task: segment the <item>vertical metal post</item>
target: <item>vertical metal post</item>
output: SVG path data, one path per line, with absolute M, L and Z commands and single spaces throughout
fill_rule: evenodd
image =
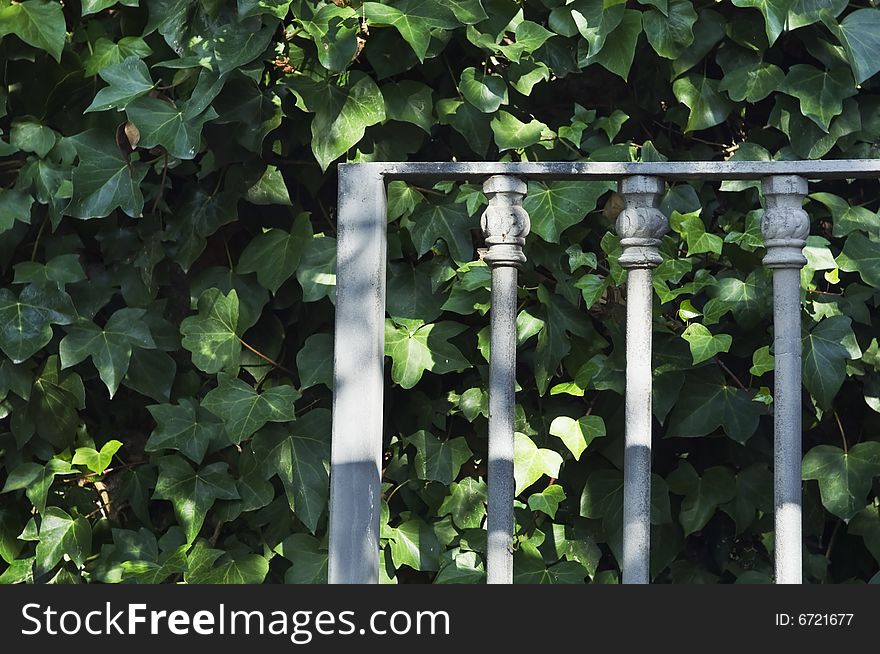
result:
M 625 200 L 625 207 L 618 216 L 616 227 L 623 250 L 619 263 L 627 272 L 625 435 L 623 516 L 623 549 L 622 576 L 624 584 L 646 584 L 650 582 L 650 520 L 652 393 L 652 271 L 662 260 L 658 250 L 661 238 L 668 230 L 667 220 L 658 207 L 664 184 L 661 178 L 646 176 L 631 176 L 620 181 L 619 190 Z
M 489 248 L 484 260 L 492 267 L 489 399 L 488 507 L 487 584 L 509 584 L 513 581 L 514 477 L 514 442 L 517 268 L 526 261 L 522 250 L 530 225 L 528 215 L 521 205 L 527 190 L 526 184 L 513 176 L 492 176 L 484 182 L 483 190 L 490 202 L 480 221 Z
M 386 244 L 386 197 L 383 179 L 379 171 L 371 165 L 344 164 L 339 166 L 337 230 L 337 274 L 334 367 L 334 381 L 329 522 L 329 583 L 377 583 L 379 568 L 380 484 L 381 472 L 382 436 Z
M 802 579 L 801 458 L 801 338 L 800 269 L 807 263 L 802 251 L 809 231 L 809 217 L 801 207 L 808 190 L 807 180 L 797 175 L 766 177 L 762 183 L 765 206 L 762 230 L 767 253 L 763 260 L 764 265 L 773 271 L 774 335 L 774 479 L 775 529 L 775 577 L 778 584 L 801 584 Z

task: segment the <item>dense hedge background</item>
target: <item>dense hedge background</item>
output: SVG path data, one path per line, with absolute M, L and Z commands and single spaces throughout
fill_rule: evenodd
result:
M 876 157 L 880 140 L 880 10 L 866 0 L 395 0 L 382 2 L 279 0 L 0 0 L 0 582 L 317 582 L 325 580 L 334 284 L 336 162 L 383 160 L 642 160 Z M 772 359 L 768 277 L 761 267 L 760 195 L 753 183 L 672 185 L 662 203 L 672 225 L 655 280 L 655 458 L 652 572 L 656 582 L 769 582 L 772 574 Z M 625 290 L 612 225 L 621 204 L 610 183 L 530 183 L 531 230 L 520 289 L 517 430 L 517 582 L 616 583 L 619 579 Z M 384 582 L 474 583 L 483 580 L 489 272 L 478 256 L 481 189 L 470 184 L 416 188 L 393 182 L 389 191 L 388 369 L 382 541 Z M 878 580 L 880 440 L 880 228 L 877 181 L 814 184 L 806 206 L 813 220 L 803 281 L 805 574 L 815 584 Z

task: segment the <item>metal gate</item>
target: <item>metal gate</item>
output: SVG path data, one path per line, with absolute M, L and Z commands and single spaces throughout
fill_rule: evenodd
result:
M 774 450 L 775 582 L 801 584 L 802 552 L 801 501 L 801 379 L 800 270 L 807 262 L 802 252 L 809 230 L 809 219 L 802 207 L 810 179 L 848 179 L 880 176 L 880 160 L 836 160 L 830 161 L 607 163 L 573 162 L 509 163 L 368 163 L 339 165 L 337 279 L 329 543 L 329 583 L 377 583 L 379 575 L 386 245 L 386 183 L 395 180 L 414 182 L 481 181 L 489 203 L 480 223 L 489 249 L 484 259 L 492 270 L 490 338 L 487 583 L 513 583 L 514 481 L 513 477 L 517 267 L 526 261 L 522 249 L 529 230 L 529 217 L 521 205 L 527 189 L 526 180 L 616 180 L 626 204 L 615 225 L 623 247 L 619 262 L 627 272 L 625 429 L 622 582 L 649 583 L 651 444 L 652 269 L 662 262 L 657 248 L 669 225 L 658 207 L 667 181 L 761 180 L 765 209 L 761 228 L 767 253 L 762 263 L 772 271 L 774 323 Z

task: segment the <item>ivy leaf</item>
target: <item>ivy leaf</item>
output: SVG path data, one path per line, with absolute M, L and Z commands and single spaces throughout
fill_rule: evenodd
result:
M 804 385 L 822 409 L 829 409 L 846 376 L 846 361 L 851 358 L 848 349 L 842 342 L 848 337 L 852 338 L 851 319 L 847 316 L 833 316 L 818 323 L 803 339 L 803 377 Z
M 291 386 L 285 385 L 270 388 L 261 393 L 249 384 L 221 372 L 218 376 L 219 386 L 207 394 L 201 405 L 222 419 L 233 443 L 238 444 L 250 436 L 268 422 L 287 422 L 295 419 L 294 403 L 300 396 L 299 392 Z
M 107 387 L 111 398 L 115 395 L 119 385 L 128 370 L 133 347 L 148 349 L 155 349 L 156 345 L 144 320 L 145 309 L 123 308 L 113 314 L 102 329 L 90 321 L 82 320 L 73 324 L 59 346 L 62 369 L 70 367 L 90 357 L 99 373 L 101 379 Z
M 861 84 L 880 70 L 880 59 L 876 56 L 880 43 L 880 9 L 872 8 L 866 8 L 854 11 L 846 16 L 840 23 L 838 29 L 834 29 L 833 22 L 829 21 L 829 25 L 836 34 L 844 47 L 852 69 L 856 84 Z
M 27 0 L 23 2 L 12 3 L 0 8 L 0 38 L 12 33 L 26 43 L 49 53 L 59 64 L 66 37 L 66 26 L 61 4 L 47 0 Z
M 52 282 L 27 284 L 17 298 L 7 287 L 0 290 L 0 349 L 14 363 L 21 363 L 48 344 L 52 337 L 52 324 L 66 325 L 71 323 L 77 313 L 69 295 Z
M 642 21 L 647 39 L 657 54 L 668 59 L 677 59 L 680 55 L 694 40 L 693 27 L 697 20 L 697 15 L 690 0 L 671 0 L 668 5 L 668 10 L 665 14 L 655 10 L 646 11 L 642 15 Z
M 588 575 L 588 571 L 581 563 L 574 561 L 563 561 L 547 567 L 539 550 L 530 543 L 525 543 L 516 551 L 514 559 L 514 583 L 519 584 L 583 584 L 585 579 Z
M 505 111 L 499 111 L 492 119 L 490 124 L 496 145 L 501 150 L 526 148 L 537 143 L 548 128 L 547 125 L 535 119 L 531 119 L 528 123 L 524 123 L 511 114 Z
M 773 45 L 778 37 L 785 28 L 786 22 L 788 15 L 794 4 L 795 0 L 733 0 L 733 4 L 738 7 L 752 7 L 757 9 L 763 14 L 765 23 L 765 29 L 769 45 Z
M 81 566 L 85 563 L 85 559 L 91 552 L 92 531 L 89 522 L 83 517 L 74 518 L 61 508 L 52 506 L 47 508 L 40 525 L 39 534 L 39 541 L 36 546 L 35 575 L 46 574 L 58 564 L 66 553 L 76 565 Z
M 66 212 L 73 217 L 85 219 L 105 217 L 118 207 L 130 217 L 138 217 L 142 212 L 144 201 L 140 186 L 148 170 L 146 164 L 130 161 L 124 156 L 112 137 L 102 131 L 95 129 L 78 134 L 70 139 L 76 149 L 80 164 L 72 171 L 73 196 Z
M 736 494 L 736 480 L 729 468 L 719 466 L 708 468 L 701 477 L 688 461 L 680 461 L 678 468 L 667 477 L 669 489 L 673 493 L 685 496 L 681 506 L 679 520 L 683 528 L 685 537 L 702 529 L 708 522 L 719 507 L 733 499 Z
M 831 213 L 833 222 L 832 235 L 836 237 L 844 237 L 855 231 L 861 231 L 871 234 L 880 235 L 880 226 L 877 214 L 861 206 L 854 206 L 839 196 L 824 192 L 817 192 L 809 195 L 809 199 L 821 202 Z
M 849 520 L 865 507 L 873 478 L 880 475 L 880 442 L 870 441 L 859 443 L 845 451 L 835 446 L 827 445 L 817 445 L 808 452 L 803 459 L 802 472 L 803 480 L 818 480 L 822 503 L 829 512 L 844 520 Z
M 317 333 L 308 337 L 296 357 L 297 369 L 299 376 L 299 386 L 302 391 L 318 384 L 322 384 L 329 389 L 333 389 L 333 338 L 328 334 Z
M 484 481 L 468 477 L 457 483 L 453 482 L 449 487 L 450 494 L 446 497 L 437 512 L 437 516 L 451 515 L 455 526 L 461 529 L 479 529 L 486 514 L 487 487 Z
M 465 325 L 448 321 L 411 327 L 397 325 L 386 318 L 385 325 L 385 355 L 392 358 L 392 380 L 405 389 L 412 388 L 419 381 L 426 370 L 439 374 L 467 369 L 471 365 L 456 347 L 447 341 L 466 329 Z
M 561 235 L 568 228 L 585 219 L 588 214 L 595 209 L 599 198 L 614 187 L 613 183 L 605 182 L 583 182 L 554 181 L 550 182 L 529 182 L 527 194 L 523 202 L 523 206 L 529 214 L 531 223 L 531 231 L 549 243 L 558 243 Z
M 301 214 L 296 218 L 290 233 L 280 229 L 271 229 L 259 235 L 251 241 L 242 253 L 238 265 L 238 273 L 256 272 L 259 283 L 275 294 L 287 279 L 295 273 L 299 264 L 304 250 L 312 235 L 312 230 L 308 214 Z
M 184 530 L 187 544 L 193 542 L 201 529 L 208 511 L 218 499 L 225 500 L 240 499 L 233 479 L 229 476 L 226 463 L 220 461 L 194 471 L 184 459 L 177 455 L 169 455 L 158 460 L 159 475 L 152 499 L 171 500 L 176 515 Z
M 326 297 L 332 298 L 335 292 L 336 276 L 336 243 L 335 239 L 320 234 L 316 234 L 306 243 L 300 263 L 296 271 L 296 277 L 303 289 L 303 302 L 314 302 Z
M 559 437 L 578 461 L 583 452 L 595 438 L 606 436 L 605 422 L 601 416 L 587 415 L 577 420 L 566 416 L 558 416 L 552 420 L 549 430 L 550 435 Z
M 415 469 L 418 479 L 436 481 L 448 486 L 453 480 L 457 478 L 462 465 L 470 459 L 473 454 L 463 437 L 452 438 L 443 442 L 428 432 L 421 430 L 406 439 L 416 448 Z
M 203 408 L 192 398 L 181 398 L 178 405 L 165 404 L 148 406 L 148 410 L 156 423 L 156 427 L 152 432 L 144 448 L 148 452 L 158 451 L 165 448 L 179 450 L 196 464 L 201 463 L 208 449 L 228 442 L 223 423 L 215 415 Z
M 413 242 L 420 256 L 432 249 L 439 238 L 446 242 L 451 258 L 460 265 L 470 261 L 474 258 L 474 247 L 470 235 L 470 227 L 476 227 L 476 222 L 471 220 L 464 204 L 456 203 L 433 204 L 429 203 L 422 203 L 414 211 L 410 228 Z
M 775 363 L 774 356 L 769 351 L 769 346 L 764 346 L 754 351 L 752 359 L 752 366 L 749 371 L 750 375 L 761 376 L 774 369 Z
M 713 358 L 717 354 L 723 352 L 728 352 L 732 342 L 732 336 L 728 334 L 717 334 L 713 335 L 708 328 L 698 323 L 693 323 L 687 327 L 682 334 L 682 338 L 688 341 L 694 365 Z
M 731 438 L 739 443 L 746 443 L 757 429 L 761 408 L 757 403 L 753 402 L 746 392 L 728 383 L 718 371 L 701 369 L 695 371 L 688 376 L 677 403 L 669 416 L 666 437 L 695 437 L 709 434 L 720 428 Z
M 718 82 L 703 76 L 690 75 L 674 80 L 673 85 L 673 92 L 677 100 L 682 103 L 690 109 L 689 117 L 685 128 L 685 132 L 699 131 L 721 123 L 726 119 L 732 109 L 731 103 L 722 95 L 718 93 Z
M 304 533 L 296 533 L 285 538 L 275 549 L 280 555 L 289 560 L 292 564 L 285 574 L 284 581 L 288 584 L 327 584 L 328 552 L 324 549 L 320 549 L 318 540 Z
M 119 110 L 125 109 L 129 103 L 153 90 L 154 85 L 146 64 L 136 55 L 132 55 L 117 64 L 106 67 L 100 70 L 99 75 L 109 86 L 101 89 L 84 113 L 102 111 L 115 107 Z
M 1 492 L 5 493 L 17 490 L 25 490 L 25 494 L 39 513 L 43 514 L 47 512 L 46 506 L 48 493 L 56 475 L 70 473 L 75 471 L 68 462 L 61 459 L 52 458 L 44 465 L 31 462 L 26 462 L 18 465 L 9 472 L 6 482 Z
M 202 293 L 198 302 L 198 315 L 188 317 L 181 322 L 180 330 L 183 337 L 181 345 L 192 353 L 193 363 L 200 369 L 210 374 L 225 370 L 235 369 L 239 365 L 241 346 L 241 341 L 237 334 L 239 319 L 239 304 L 237 291 L 232 288 L 226 296 L 218 288 L 209 288 Z
M 857 93 L 849 70 L 842 67 L 829 70 L 821 70 L 806 64 L 792 65 L 779 90 L 799 99 L 801 113 L 817 124 L 823 131 L 828 132 L 832 119 L 843 112 L 843 100 Z
M 529 496 L 528 503 L 529 508 L 534 511 L 539 511 L 544 513 L 554 519 L 560 503 L 566 499 L 566 495 L 561 485 L 556 484 L 552 484 L 540 493 L 536 493 Z
M 763 62 L 753 67 L 739 67 L 727 73 L 718 85 L 718 91 L 726 91 L 731 99 L 735 101 L 744 101 L 752 103 L 762 100 L 782 87 L 786 76 L 779 67 L 773 64 Z
M 188 558 L 189 568 L 183 577 L 187 584 L 262 584 L 269 570 L 269 561 L 264 557 L 258 554 L 247 554 L 234 557 L 228 555 L 222 550 L 211 549 L 199 542 Z M 218 558 L 224 561 L 219 565 L 213 565 Z
M 362 15 L 370 24 L 394 26 L 405 41 L 410 45 L 420 61 L 425 60 L 431 36 L 430 32 L 434 29 L 449 30 L 459 26 L 455 16 L 445 4 L 437 0 L 395 0 L 391 3 L 365 2 L 361 7 Z
M 635 10 L 627 9 L 620 23 L 610 34 L 600 51 L 594 56 L 593 60 L 601 65 L 609 71 L 617 75 L 626 81 L 628 77 L 634 58 L 639 37 L 643 30 L 641 12 Z
M 12 124 L 10 131 L 10 144 L 15 147 L 26 152 L 32 152 L 41 158 L 45 157 L 54 146 L 57 139 L 54 131 L 34 120 L 27 119 L 16 121 Z
M 93 77 L 105 68 L 121 63 L 130 56 L 135 56 L 140 59 L 147 58 L 153 51 L 140 36 L 126 36 L 114 42 L 106 38 L 100 38 L 93 44 L 91 53 L 84 61 L 84 72 L 87 77 Z
M 127 104 L 125 108 L 129 120 L 138 128 L 140 136 L 139 146 L 145 148 L 163 147 L 170 156 L 184 160 L 194 158 L 199 147 L 202 127 L 205 122 L 218 116 L 211 108 L 196 115 L 191 115 L 185 108 L 177 108 L 170 102 L 152 97 L 141 97 Z
M 367 127 L 386 120 L 384 102 L 378 87 L 370 77 L 359 71 L 349 71 L 346 82 L 337 84 L 328 80 L 317 82 L 300 77 L 291 82 L 292 89 L 299 95 L 305 110 L 315 114 L 311 126 L 311 148 L 322 170 L 326 170 L 331 163 L 360 141 Z
M 410 519 L 390 531 L 390 547 L 391 555 L 395 568 L 399 568 L 405 565 L 417 570 L 426 571 L 436 571 L 439 567 L 440 544 L 433 529 L 423 521 L 418 519 Z
M 833 17 L 837 17 L 848 5 L 847 0 L 795 0 L 793 5 L 789 12 L 787 29 L 792 30 L 813 24 L 821 20 L 822 15 L 827 12 Z
M 360 28 L 357 12 L 350 7 L 339 6 L 328 4 L 320 7 L 309 20 L 300 19 L 303 29 L 311 36 L 317 47 L 318 58 L 322 66 L 331 71 L 338 72 L 343 71 L 355 56 L 358 50 L 357 36 Z
M 558 8 L 551 13 L 550 26 L 555 31 L 566 36 L 572 36 L 578 32 L 586 41 L 588 46 L 587 57 L 593 56 L 602 50 L 607 38 L 622 21 L 625 11 L 625 6 L 619 3 L 606 7 L 606 3 L 602 0 L 577 0 L 571 4 Z M 555 24 L 553 14 L 558 10 L 561 15 L 560 19 L 574 27 L 574 31 L 569 27 L 563 25 Z
M 31 219 L 31 209 L 34 203 L 33 197 L 29 194 L 10 189 L 0 189 L 0 234 L 13 228 L 16 221 L 18 221 L 29 224 Z
M 683 214 L 673 211 L 670 220 L 670 225 L 672 229 L 684 237 L 688 246 L 688 256 L 692 255 L 710 252 L 721 255 L 724 240 L 718 235 L 707 233 L 703 221 L 700 217 L 700 210 L 691 213 Z
M 422 83 L 409 80 L 403 80 L 399 82 L 385 84 L 381 90 L 385 105 L 385 112 L 387 119 L 410 123 L 416 125 L 429 134 L 434 123 L 432 93 L 432 88 Z
M 72 461 L 72 465 L 83 465 L 93 472 L 98 474 L 102 474 L 110 464 L 113 457 L 123 444 L 117 440 L 109 440 L 102 446 L 100 452 L 90 447 L 77 448 L 74 454 Z
M 516 484 L 515 494 L 518 495 L 544 475 L 558 479 L 560 467 L 562 463 L 562 457 L 555 451 L 538 447 L 527 435 L 517 432 L 514 436 L 514 477 Z
M 836 261 L 841 270 L 848 272 L 857 272 L 865 283 L 875 288 L 880 288 L 880 250 L 877 243 L 872 241 L 860 232 L 854 232 L 848 236 L 841 253 L 837 258 Z
M 465 100 L 484 113 L 494 113 L 503 104 L 508 104 L 507 86 L 504 78 L 496 74 L 486 74 L 478 71 L 472 67 L 462 70 L 459 88 Z
M 82 0 L 81 6 L 82 10 L 81 15 L 84 17 L 90 14 L 94 14 L 118 4 L 131 7 L 135 7 L 138 6 L 138 0 Z

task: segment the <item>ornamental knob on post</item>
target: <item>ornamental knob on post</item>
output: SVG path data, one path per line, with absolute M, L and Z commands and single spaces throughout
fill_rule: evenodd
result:
M 655 268 L 663 261 L 658 249 L 662 237 L 668 230 L 668 223 L 664 214 L 659 210 L 660 196 L 664 189 L 664 181 L 657 177 L 636 175 L 622 179 L 619 184 L 619 191 L 625 201 L 625 207 L 618 216 L 616 223 L 616 230 L 621 239 L 622 253 L 618 261 L 623 268 Z
M 489 203 L 481 218 L 481 227 L 490 250 L 483 258 L 491 267 L 504 266 L 520 267 L 527 260 L 522 250 L 526 237 L 530 230 L 530 222 L 528 214 L 521 204 L 527 191 L 527 184 L 514 176 L 497 175 L 489 178 L 483 183 L 483 191 L 488 199 Z
M 803 252 L 810 227 L 809 216 L 801 206 L 808 191 L 807 179 L 792 174 L 766 177 L 761 183 L 765 202 L 765 209 L 761 227 L 767 252 L 762 263 L 769 268 L 802 268 L 807 262 Z

